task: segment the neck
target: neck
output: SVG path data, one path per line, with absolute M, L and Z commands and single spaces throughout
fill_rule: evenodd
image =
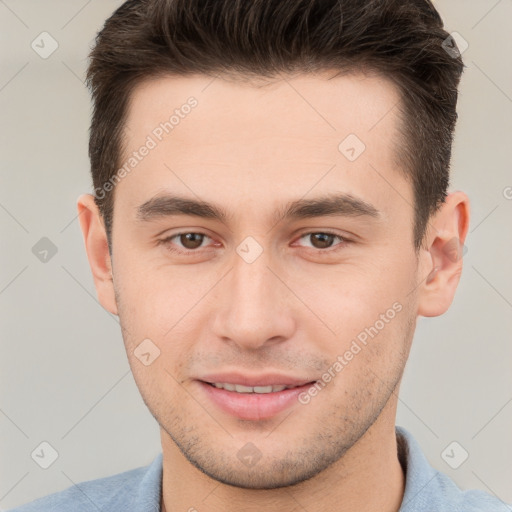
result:
M 368 512 L 397 512 L 401 506 L 405 485 L 405 477 L 398 458 L 393 411 L 387 412 L 385 408 L 377 420 L 343 457 L 313 478 L 290 487 L 266 490 L 243 489 L 221 483 L 207 476 L 191 464 L 183 455 L 165 431 L 161 430 L 163 453 L 162 512 L 179 510 L 209 512 L 237 512 L 241 509 L 248 512 L 270 511 L 289 512 L 299 509 L 314 512 L 338 511 L 353 512 L 364 510 Z

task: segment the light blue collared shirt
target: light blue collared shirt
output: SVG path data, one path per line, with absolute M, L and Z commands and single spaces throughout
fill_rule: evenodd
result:
M 162 454 L 160 453 L 149 466 L 139 468 L 108 477 L 80 483 L 65 490 L 39 499 L 10 511 L 16 512 L 95 512 L 99 510 L 107 512 L 160 512 L 160 500 L 162 480 Z M 399 512 L 512 512 L 512 506 L 481 490 L 470 490 L 462 491 L 449 477 L 430 466 L 419 445 L 409 432 L 402 427 L 396 426 L 399 458 L 406 475 L 405 491 Z

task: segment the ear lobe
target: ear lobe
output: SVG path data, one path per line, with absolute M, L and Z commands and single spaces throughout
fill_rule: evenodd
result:
M 469 226 L 469 198 L 462 192 L 455 192 L 447 196 L 444 204 L 431 220 L 426 249 L 427 254 L 424 254 L 424 262 L 419 268 L 426 276 L 420 287 L 418 309 L 418 315 L 428 317 L 439 316 L 447 311 L 452 302 L 462 273 L 463 259 L 466 249 L 464 244 Z
M 99 301 L 106 310 L 113 314 L 118 314 L 114 290 L 112 270 L 112 265 L 104 223 L 93 196 L 90 194 L 82 194 L 77 201 L 77 206 L 83 238 Z

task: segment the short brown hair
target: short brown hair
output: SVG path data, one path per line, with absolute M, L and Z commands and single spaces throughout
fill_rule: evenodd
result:
M 360 70 L 376 72 L 391 80 L 400 90 L 400 142 L 396 157 L 400 168 L 411 181 L 415 200 L 414 240 L 416 248 L 420 247 L 430 215 L 436 211 L 446 198 L 459 83 L 464 66 L 459 53 L 446 51 L 446 41 L 449 36 L 438 13 L 429 0 L 128 0 L 113 13 L 97 36 L 87 73 L 87 83 L 92 93 L 94 107 L 90 132 L 89 152 L 93 184 L 96 191 L 115 176 L 120 164 L 123 147 L 123 129 L 129 97 L 135 86 L 147 79 L 160 76 L 200 73 L 213 76 L 224 74 L 245 77 L 275 77 L 282 72 L 310 72 L 335 69 L 342 73 Z M 110 247 L 113 210 L 113 190 L 95 199 L 104 220 Z

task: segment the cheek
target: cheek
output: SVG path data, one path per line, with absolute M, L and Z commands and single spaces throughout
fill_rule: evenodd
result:
M 385 338 L 399 326 L 405 316 L 404 310 L 414 305 L 414 295 L 410 292 L 414 289 L 415 275 L 415 266 L 413 262 L 396 262 L 386 265 L 383 257 L 378 264 L 340 266 L 338 270 L 332 267 L 329 274 L 314 276 L 296 286 L 297 293 L 318 317 L 311 320 L 318 324 L 320 318 L 324 324 L 326 336 L 319 336 L 319 341 L 325 340 L 324 348 L 333 347 L 339 351 L 347 349 L 353 339 L 359 339 L 363 344 L 365 340 Z
M 348 400 L 354 400 L 363 407 L 390 393 L 394 388 L 402 373 L 406 363 L 412 340 L 414 329 L 414 316 L 409 308 L 404 307 L 386 324 L 382 325 L 376 322 L 363 329 L 354 337 L 344 340 L 343 347 L 331 353 L 331 372 L 335 375 L 333 389 L 339 390 L 330 395 L 332 400 L 338 401 L 342 395 Z
M 115 276 L 115 287 L 120 319 L 129 329 L 129 334 L 139 336 L 162 338 L 177 325 L 187 320 L 187 315 L 211 286 L 207 281 L 195 279 L 191 269 L 175 268 L 160 269 L 148 263 L 140 266 L 132 265 L 127 261 L 125 267 L 121 261 Z

